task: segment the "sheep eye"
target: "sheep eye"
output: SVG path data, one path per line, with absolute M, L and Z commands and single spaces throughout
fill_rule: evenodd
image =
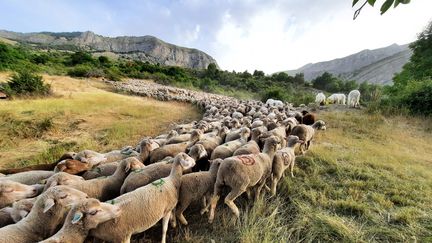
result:
M 88 213 L 91 215 L 96 215 L 98 212 L 98 210 L 95 210 Z
M 65 199 L 68 195 L 67 194 L 62 196 L 61 195 L 60 199 Z

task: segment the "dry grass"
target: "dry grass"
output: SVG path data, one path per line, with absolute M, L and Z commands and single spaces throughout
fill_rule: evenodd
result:
M 166 131 L 171 123 L 200 118 L 200 114 L 195 108 L 188 104 L 173 102 L 161 102 L 149 99 L 118 94 L 106 91 L 108 87 L 103 83 L 96 80 L 80 80 L 67 77 L 53 76 L 44 76 L 45 81 L 51 84 L 54 92 L 54 97 L 41 99 L 0 101 L 0 158 L 0 167 L 12 167 L 35 163 L 48 163 L 61 153 L 67 150 L 92 149 L 99 151 L 106 151 L 120 148 L 126 145 L 135 145 L 142 136 L 153 136 Z

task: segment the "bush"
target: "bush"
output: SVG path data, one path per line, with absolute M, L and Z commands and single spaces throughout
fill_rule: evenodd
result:
M 286 96 L 284 95 L 284 91 L 282 88 L 278 87 L 269 87 L 262 95 L 261 101 L 265 102 L 269 99 L 286 100 Z
M 18 95 L 46 95 L 50 94 L 50 84 L 44 84 L 42 76 L 36 75 L 31 73 L 27 71 L 20 71 L 20 72 L 13 74 L 4 89 L 9 96 Z
M 406 107 L 412 114 L 427 115 L 432 115 L 432 80 L 429 80 L 421 82 L 413 82 L 409 83 L 404 92 L 400 100 L 399 99 L 400 106 Z
M 67 74 L 73 77 L 88 77 L 88 75 L 90 72 L 92 68 L 90 66 L 84 65 L 79 65 L 71 69 L 67 72 Z

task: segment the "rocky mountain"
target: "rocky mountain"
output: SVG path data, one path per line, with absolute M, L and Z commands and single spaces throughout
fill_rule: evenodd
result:
M 364 50 L 354 54 L 345 57 L 323 62 L 308 64 L 298 69 L 287 71 L 285 71 L 291 75 L 298 73 L 304 73 L 305 79 L 310 81 L 325 72 L 328 72 L 345 79 L 354 80 L 360 83 L 367 81 L 370 83 L 383 84 L 392 84 L 392 79 L 394 74 L 401 71 L 404 64 L 408 62 L 413 52 L 409 49 L 408 44 L 402 45 L 393 44 L 387 47 L 371 50 Z
M 217 61 L 209 55 L 199 50 L 177 46 L 163 41 L 153 36 L 146 36 L 134 37 L 130 36 L 112 37 L 105 37 L 94 33 L 90 31 L 84 32 L 63 32 L 57 33 L 49 32 L 27 33 L 22 33 L 0 30 L 0 37 L 19 42 L 31 44 L 43 48 L 53 48 L 63 50 L 84 50 L 97 53 L 104 52 L 108 52 L 113 53 L 119 57 L 156 63 L 163 65 L 181 66 L 191 68 L 207 68 L 208 64 L 213 63 Z

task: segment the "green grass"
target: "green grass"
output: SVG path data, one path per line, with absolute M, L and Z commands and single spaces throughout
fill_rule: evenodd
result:
M 199 119 L 200 114 L 196 108 L 189 104 L 174 102 L 161 102 L 145 98 L 131 96 L 109 92 L 103 83 L 86 79 L 82 80 L 55 76 L 44 76 L 46 82 L 51 83 L 54 91 L 54 97 L 35 99 L 21 99 L 6 101 L 0 101 L 0 159 L 0 167 L 18 167 L 31 164 L 50 163 L 59 158 L 64 152 L 91 149 L 98 151 L 107 151 L 120 148 L 127 145 L 135 145 L 143 136 L 153 136 L 166 131 L 171 123 Z

